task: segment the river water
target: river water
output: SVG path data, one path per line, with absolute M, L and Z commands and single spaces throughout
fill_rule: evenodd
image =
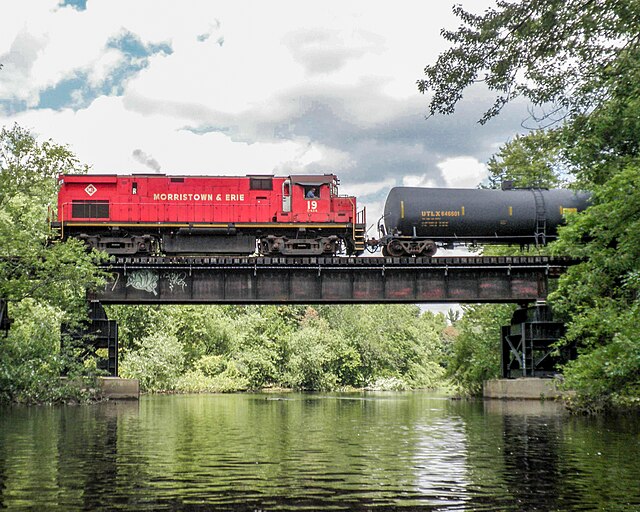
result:
M 640 510 L 640 428 L 636 417 L 615 419 L 571 417 L 553 402 L 457 401 L 431 393 L 289 394 L 256 394 L 145 396 L 138 402 L 110 402 L 86 406 L 34 407 L 5 407 L 0 409 L 0 507 L 12 510 L 252 510 L 422 510 L 445 511 L 482 510 L 499 511 Z

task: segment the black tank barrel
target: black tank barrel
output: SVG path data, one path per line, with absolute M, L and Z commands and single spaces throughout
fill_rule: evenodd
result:
M 565 215 L 569 212 L 583 211 L 589 204 L 590 193 L 565 189 L 514 189 L 508 190 L 396 187 L 390 191 L 385 204 L 384 221 L 388 235 L 396 234 L 404 237 L 413 236 L 444 242 L 478 242 L 529 243 L 543 235 L 545 240 L 556 236 L 558 226 L 564 222 Z

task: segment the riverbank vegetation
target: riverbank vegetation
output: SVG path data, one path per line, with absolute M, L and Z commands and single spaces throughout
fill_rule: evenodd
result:
M 122 351 L 120 374 L 125 377 L 138 378 L 143 390 L 184 392 L 249 390 L 278 387 L 306 390 L 331 390 L 351 388 L 394 389 L 434 388 L 441 385 L 444 377 L 444 343 L 447 324 L 444 316 L 422 311 L 416 306 L 405 305 L 334 306 L 110 306 L 107 315 L 119 322 Z
M 91 375 L 91 370 L 78 361 L 74 349 L 60 351 L 60 322 L 74 325 L 86 318 L 86 290 L 103 282 L 95 263 L 105 259 L 100 254 L 87 252 L 83 244 L 75 241 L 64 243 L 50 243 L 47 211 L 49 206 L 54 204 L 57 191 L 57 175 L 62 172 L 73 173 L 86 172 L 86 166 L 82 165 L 67 147 L 48 141 L 40 143 L 28 131 L 17 126 L 0 130 L 0 297 L 9 301 L 9 312 L 14 321 L 6 336 L 0 331 L 0 401 L 41 402 L 83 398 L 82 393 L 59 377 L 64 372 L 73 380 Z
M 502 179 L 513 179 L 520 187 L 565 184 L 593 192 L 592 207 L 571 218 L 550 250 L 556 254 L 568 254 L 584 259 L 561 278 L 557 290 L 549 297 L 558 316 L 566 321 L 569 330 L 563 343 L 578 343 L 579 357 L 562 368 L 567 386 L 577 391 L 575 407 L 584 410 L 640 406 L 640 148 L 640 41 L 637 36 L 640 23 L 640 4 L 630 0 L 604 0 L 596 2 L 585 0 L 520 0 L 516 2 L 500 2 L 480 15 L 471 14 L 458 5 L 453 9 L 463 23 L 457 31 L 442 32 L 452 47 L 441 54 L 436 63 L 425 68 L 426 78 L 418 83 L 422 92 L 430 92 L 429 114 L 452 114 L 465 89 L 478 80 L 497 96 L 480 121 L 486 124 L 510 102 L 521 97 L 531 102 L 529 126 L 540 128 L 508 143 L 490 164 L 494 186 Z

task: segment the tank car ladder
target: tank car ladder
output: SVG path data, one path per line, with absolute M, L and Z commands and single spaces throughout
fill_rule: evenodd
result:
M 541 245 L 546 245 L 546 224 L 547 216 L 544 198 L 540 189 L 534 188 L 532 192 L 534 198 L 536 211 L 536 225 L 534 235 L 536 246 L 537 248 Z

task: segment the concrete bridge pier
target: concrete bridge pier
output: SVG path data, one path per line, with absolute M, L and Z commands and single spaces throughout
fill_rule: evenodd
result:
M 522 378 L 508 379 L 494 379 L 483 382 L 483 397 L 491 399 L 514 400 L 553 400 L 561 398 L 568 393 L 560 388 L 560 379 L 531 377 Z
M 502 378 L 486 381 L 483 386 L 483 396 L 487 398 L 520 400 L 525 399 L 535 400 L 560 398 L 567 393 L 560 389 L 558 366 L 576 357 L 576 346 L 563 347 L 559 351 L 554 345 L 565 334 L 565 324 L 554 319 L 550 306 L 543 300 L 539 300 L 532 304 L 521 305 L 513 314 L 510 325 L 502 326 L 501 347 L 501 367 Z

